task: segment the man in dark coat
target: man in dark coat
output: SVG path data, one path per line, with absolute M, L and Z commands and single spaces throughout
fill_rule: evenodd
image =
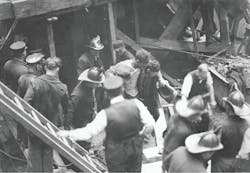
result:
M 102 72 L 102 70 L 96 67 L 91 67 L 93 68 L 87 69 L 79 76 L 78 80 L 80 81 L 79 83 L 74 89 L 71 94 L 70 102 L 68 112 L 67 120 L 66 125 L 68 129 L 71 125 L 74 128 L 79 128 L 85 126 L 90 122 L 91 122 L 96 115 L 98 111 L 99 111 L 107 104 L 109 104 L 105 102 L 104 93 L 104 91 L 102 87 L 102 84 L 105 78 Z M 87 149 L 89 149 L 90 148 L 90 144 L 85 142 L 81 142 L 83 147 Z
M 67 115 L 68 99 L 68 95 L 67 86 L 60 81 L 58 77 L 58 73 L 61 65 L 61 60 L 56 57 L 52 58 L 48 58 L 45 63 L 46 74 L 40 76 L 32 80 L 24 97 L 24 99 L 36 109 L 44 116 L 49 120 L 56 125 L 58 125 L 59 117 L 63 114 Z M 28 158 L 31 162 L 31 164 L 28 164 L 27 171 L 30 172 L 52 172 L 53 156 L 53 149 L 43 142 L 38 138 L 34 136 L 30 135 L 29 138 L 29 153 Z
M 43 64 L 42 64 L 44 59 L 44 55 L 40 53 L 35 53 L 31 55 L 30 55 L 26 58 L 26 62 L 28 66 L 28 73 L 26 74 L 21 75 L 19 79 L 18 80 L 18 85 L 17 94 L 21 97 L 23 98 L 28 88 L 30 81 L 34 78 L 41 75 L 43 72 Z
M 209 124 L 203 125 L 199 124 L 203 116 L 207 114 L 206 106 L 202 97 L 200 96 L 196 96 L 189 100 L 179 100 L 176 104 L 175 108 L 176 110 L 176 114 L 170 118 L 170 119 L 167 125 L 167 128 L 164 134 L 164 139 L 163 160 L 163 170 L 165 170 L 164 166 L 166 161 L 167 155 L 177 148 L 185 145 L 185 141 L 186 137 L 192 134 L 207 131 L 208 129 Z M 203 126 L 202 128 L 199 126 Z
M 210 158 L 211 158 L 215 151 L 221 150 L 224 146 L 220 143 L 220 139 L 217 135 L 210 131 L 211 132 L 205 132 L 188 136 L 185 141 L 185 146 L 183 146 L 179 147 L 172 152 L 168 155 L 164 164 L 165 168 L 168 173 L 177 173 L 192 172 L 207 173 L 207 163 Z
M 90 43 L 88 47 L 88 51 L 81 55 L 78 60 L 77 65 L 77 72 L 78 76 L 85 70 L 87 69 L 96 66 L 94 67 L 104 68 L 103 65 L 102 60 L 100 58 L 100 51 L 104 49 L 104 45 L 101 42 L 99 34 L 97 37 L 93 38 L 90 42 Z
M 159 109 L 161 105 L 160 104 L 160 100 L 158 91 L 160 78 L 159 80 L 160 65 L 158 61 L 156 60 L 150 60 L 150 61 L 145 69 L 145 73 L 143 79 L 139 78 L 140 79 L 138 82 L 139 97 L 143 102 L 153 116 L 155 120 L 157 120 L 159 116 Z M 177 91 L 166 81 L 165 85 L 161 87 L 163 87 L 169 90 L 173 95 L 177 95 Z
M 142 156 L 142 152 L 143 140 L 141 135 L 145 133 L 150 133 L 153 129 L 154 122 L 153 118 L 149 112 L 143 104 L 139 100 L 135 99 L 131 99 L 127 100 L 122 96 L 123 88 L 123 81 L 120 77 L 116 76 L 112 76 L 105 80 L 104 85 L 109 97 L 111 98 L 111 106 L 106 109 L 101 110 L 97 115 L 95 119 L 85 127 L 79 129 L 68 131 L 59 131 L 58 135 L 62 137 L 70 137 L 74 140 L 90 140 L 94 136 L 102 131 L 106 131 L 105 152 L 105 156 L 108 169 L 109 172 L 141 172 Z
M 4 80 L 7 86 L 15 92 L 17 92 L 18 82 L 19 77 L 23 74 L 29 73 L 28 72 L 28 68 L 26 63 L 25 62 L 26 54 L 26 50 L 27 48 L 25 42 L 21 41 L 17 41 L 10 45 L 10 49 L 12 50 L 13 54 L 13 58 L 7 61 L 4 65 Z
M 40 53 L 35 53 L 31 55 L 30 55 L 26 58 L 26 62 L 28 66 L 28 73 L 26 74 L 21 75 L 18 81 L 18 85 L 17 94 L 21 97 L 23 98 L 26 93 L 27 90 L 31 81 L 34 78 L 41 75 L 43 71 L 42 69 L 43 69 L 42 61 L 44 57 L 44 55 Z M 17 126 L 17 137 L 23 147 L 26 148 L 28 144 L 27 142 L 28 142 L 26 130 L 19 124 Z
M 236 161 L 236 157 L 241 147 L 244 135 L 246 131 L 249 126 L 247 122 L 243 117 L 250 116 L 250 109 L 249 105 L 245 102 L 245 99 L 242 93 L 238 90 L 231 92 L 231 94 L 226 98 L 224 98 L 225 104 L 225 108 L 227 116 L 226 119 L 223 119 L 219 122 L 217 122 L 217 126 L 221 128 L 222 134 L 221 141 L 222 139 L 222 144 L 224 145 L 224 149 L 216 153 L 212 159 L 212 172 L 241 172 L 240 168 Z M 243 166 L 245 165 L 241 165 L 241 167 Z

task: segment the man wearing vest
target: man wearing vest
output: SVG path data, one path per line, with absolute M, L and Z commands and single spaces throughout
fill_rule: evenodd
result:
M 152 116 L 143 104 L 139 100 L 135 99 L 125 100 L 122 95 L 123 93 L 123 81 L 120 77 L 116 76 L 111 76 L 104 81 L 104 88 L 106 89 L 107 93 L 111 99 L 111 106 L 106 109 L 101 110 L 93 121 L 86 126 L 86 127 L 68 131 L 59 131 L 57 136 L 64 137 L 69 137 L 74 140 L 90 140 L 91 138 L 104 130 L 106 131 L 105 152 L 106 161 L 109 172 L 141 172 L 143 139 L 142 139 L 141 135 L 152 131 L 154 124 L 154 120 Z
M 212 107 L 216 106 L 216 103 L 214 95 L 213 80 L 209 71 L 209 68 L 207 64 L 200 64 L 197 69 L 187 74 L 184 80 L 181 91 L 182 97 L 182 99 L 189 99 L 195 96 L 199 95 L 203 95 L 209 93 L 210 99 L 210 103 Z

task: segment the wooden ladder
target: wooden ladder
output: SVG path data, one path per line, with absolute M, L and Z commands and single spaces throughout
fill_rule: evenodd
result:
M 99 173 L 104 172 L 108 169 L 93 156 L 91 157 L 89 153 L 79 145 L 73 141 L 68 138 L 60 138 L 55 134 L 60 130 L 56 126 L 47 119 L 40 113 L 21 98 L 1 82 L 0 83 L 0 108 L 3 113 L 4 111 L 4 116 L 9 116 L 19 123 L 30 132 L 34 134 L 44 142 L 57 151 L 63 156 L 75 165 L 79 169 L 84 172 L 92 172 Z

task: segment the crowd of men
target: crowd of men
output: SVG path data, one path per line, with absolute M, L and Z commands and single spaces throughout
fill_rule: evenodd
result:
M 36 53 L 26 56 L 26 43 L 21 41 L 15 42 L 9 46 L 13 53 L 13 57 L 5 63 L 4 68 L 5 83 L 49 120 L 59 127 L 64 127 L 57 134 L 61 137 L 70 137 L 86 149 L 90 151 L 103 145 L 105 149 L 105 160 L 109 172 L 141 172 L 144 137 L 152 133 L 155 123 L 159 116 L 158 109 L 160 105 L 158 92 L 158 88 L 167 88 L 174 97 L 181 95 L 180 99 L 175 102 L 175 115 L 171 116 L 168 122 L 167 127 L 163 134 L 164 142 L 162 161 L 162 170 L 169 172 L 207 172 L 208 161 L 211 160 L 211 172 L 235 172 L 250 171 L 249 165 L 249 140 L 250 106 L 246 103 L 243 95 L 237 87 L 224 99 L 224 119 L 213 118 L 217 116 L 213 110 L 216 106 L 214 92 L 213 81 L 207 64 L 200 64 L 196 70 L 186 74 L 180 94 L 161 75 L 159 62 L 147 51 L 142 49 L 137 51 L 134 55 L 127 50 L 123 41 L 118 40 L 114 45 L 117 63 L 105 70 L 99 53 L 104 47 L 98 35 L 90 41 L 87 52 L 80 56 L 77 63 L 78 83 L 69 95 L 67 86 L 59 80 L 59 71 L 62 66 L 62 61 L 56 57 L 50 57 L 46 59 L 42 53 Z M 18 126 L 18 137 L 24 148 L 28 148 L 28 161 L 27 172 L 53 172 L 53 149 L 31 133 Z

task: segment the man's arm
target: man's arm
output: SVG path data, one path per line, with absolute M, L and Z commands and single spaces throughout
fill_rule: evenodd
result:
M 137 99 L 135 99 L 135 102 L 140 112 L 140 116 L 142 124 L 144 125 L 142 130 L 141 130 L 140 134 L 148 133 L 152 132 L 153 128 L 154 130 L 155 119 L 154 121 L 153 117 L 148 110 L 144 105 L 142 102 Z
M 210 73 L 208 73 L 207 81 L 207 85 L 209 92 L 210 98 L 210 102 L 212 106 L 216 106 L 216 104 L 214 92 L 213 81 L 212 77 Z
M 107 124 L 107 119 L 106 114 L 104 110 L 103 110 L 99 112 L 94 120 L 85 127 L 81 128 L 80 128 L 73 130 L 68 131 L 62 130 L 57 133 L 59 137 L 68 137 L 72 139 L 72 140 L 79 141 L 79 140 L 86 141 L 90 140 L 93 136 L 95 136 L 101 132 L 106 128 Z
M 193 83 L 192 76 L 189 74 L 187 74 L 184 79 L 181 91 L 182 98 L 186 98 L 187 99 L 190 93 Z
M 33 105 L 34 100 L 35 96 L 35 90 L 34 92 L 35 85 L 34 87 L 33 79 L 30 83 L 26 92 L 23 99 L 31 105 Z

